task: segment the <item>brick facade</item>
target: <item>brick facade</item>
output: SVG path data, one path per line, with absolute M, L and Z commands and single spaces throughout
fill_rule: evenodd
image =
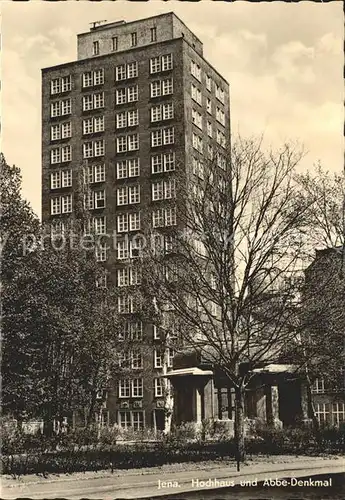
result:
M 110 235 L 118 230 L 118 217 L 140 212 L 141 222 L 150 220 L 152 209 L 172 207 L 178 200 L 178 184 L 176 188 L 176 199 L 152 201 L 152 182 L 161 179 L 167 182 L 177 177 L 177 171 L 187 173 L 188 182 L 193 182 L 193 156 L 202 160 L 207 156 L 208 146 L 224 154 L 230 140 L 229 85 L 202 56 L 202 44 L 174 14 L 170 13 L 139 21 L 105 25 L 78 36 L 78 60 L 42 70 L 42 218 L 46 223 L 73 218 L 75 198 L 83 183 L 83 169 L 88 168 L 92 179 L 87 192 L 93 195 L 92 216 L 105 218 L 105 232 Z M 145 411 L 145 426 L 153 425 L 153 410 L 159 406 L 161 398 L 155 398 L 153 388 L 155 378 L 161 374 L 161 370 L 153 368 L 153 351 L 151 356 L 145 356 L 143 397 L 120 398 L 117 385 L 107 393 L 106 413 L 110 423 L 118 422 L 118 410 Z M 176 168 L 152 174 L 152 155 L 165 155 L 174 154 Z M 124 160 L 139 160 L 140 173 L 131 177 L 118 177 L 119 162 Z M 117 259 L 116 249 L 112 248 L 107 254 L 106 265 L 111 273 L 111 278 L 117 285 L 117 270 L 127 265 Z M 151 106 L 172 104 L 173 118 L 151 122 Z M 140 202 L 120 205 L 118 197 L 124 193 L 130 197 L 140 185 Z M 173 128 L 173 142 L 168 132 L 158 132 L 169 144 L 153 145 L 151 132 Z M 120 121 L 135 116 L 138 111 L 138 124 L 119 128 L 116 115 L 125 112 Z M 135 149 L 123 153 L 118 150 L 123 147 L 122 136 L 138 136 L 139 146 L 137 150 L 134 139 L 126 138 L 127 149 L 134 145 Z M 161 90 L 168 89 L 165 95 L 153 96 L 151 84 L 159 81 Z M 143 325 L 143 337 L 153 339 L 153 325 Z M 193 133 L 201 139 L 203 150 L 198 152 L 193 145 Z M 138 96 L 131 102 L 120 104 L 118 99 L 133 97 L 137 90 Z M 152 27 L 156 27 L 156 42 L 149 40 Z M 137 45 L 131 48 L 131 35 L 137 32 Z M 160 71 L 152 72 L 153 57 L 160 66 Z M 93 55 L 93 43 L 99 41 L 99 54 Z M 104 189 L 106 201 L 95 201 Z M 216 142 L 217 129 L 220 141 L 224 135 L 223 146 Z M 113 37 L 117 37 L 117 51 L 113 49 Z M 139 232 L 129 228 L 130 238 Z M 119 79 L 122 73 L 124 67 L 127 72 L 125 78 Z M 137 72 L 130 73 L 134 67 L 131 63 L 136 63 Z M 69 170 L 72 174 L 72 184 L 69 180 Z M 170 93 L 168 79 L 173 85 Z M 72 208 L 68 195 L 72 195 Z M 160 111 L 168 111 L 168 106 Z M 209 134 L 211 126 L 213 138 Z M 192 122 L 199 119 L 198 125 Z

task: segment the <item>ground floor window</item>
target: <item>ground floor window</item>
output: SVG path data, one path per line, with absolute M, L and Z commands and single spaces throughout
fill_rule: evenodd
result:
M 341 423 L 345 422 L 345 403 L 339 402 L 332 404 L 332 422 L 334 426 L 340 426 Z
M 343 422 L 345 422 L 345 402 L 334 402 L 332 403 L 315 403 L 315 414 L 320 423 L 321 424 L 325 424 L 339 427 L 338 426 Z
M 330 422 L 330 418 L 329 405 L 328 403 L 316 403 L 315 406 L 315 414 L 320 424 L 325 424 Z
M 118 416 L 118 425 L 125 429 L 133 428 L 133 430 L 138 431 L 144 429 L 144 411 L 132 411 L 126 410 L 128 411 L 119 411 Z

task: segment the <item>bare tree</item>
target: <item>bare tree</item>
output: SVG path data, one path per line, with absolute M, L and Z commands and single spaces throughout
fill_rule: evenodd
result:
M 299 271 L 302 245 L 298 233 L 305 224 L 305 215 L 310 202 L 299 195 L 295 179 L 295 170 L 303 153 L 286 144 L 277 152 L 263 152 L 261 141 L 239 139 L 232 147 L 231 154 L 220 156 L 204 165 L 197 159 L 193 166 L 187 164 L 189 171 L 177 174 L 177 224 L 173 232 L 174 248 L 169 252 L 157 250 L 157 244 L 147 246 L 144 261 L 144 280 L 146 292 L 155 301 L 156 309 L 162 311 L 167 303 L 173 310 L 184 346 L 190 346 L 201 353 L 204 359 L 222 371 L 235 391 L 235 433 L 238 465 L 244 457 L 244 394 L 255 368 L 278 359 L 285 351 L 296 334 L 296 283 L 290 277 Z M 164 237 L 164 230 L 157 227 L 154 231 Z

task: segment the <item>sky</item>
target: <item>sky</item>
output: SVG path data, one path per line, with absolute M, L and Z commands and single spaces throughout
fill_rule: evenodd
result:
M 326 170 L 339 171 L 344 167 L 344 149 L 343 18 L 342 2 L 318 3 L 303 1 L 297 3 L 275 2 L 271 3 L 238 1 L 234 3 L 205 0 L 196 3 L 154 0 L 147 2 L 128 2 L 124 0 L 95 2 L 82 1 L 52 2 L 33 0 L 25 3 L 6 0 L 1 3 L 2 25 L 2 138 L 1 149 L 8 163 L 19 166 L 23 176 L 23 196 L 28 199 L 36 213 L 40 215 L 41 203 L 41 68 L 76 60 L 76 34 L 89 30 L 91 21 L 104 20 L 110 21 L 123 20 L 129 21 L 171 11 L 176 13 L 204 44 L 204 56 L 230 83 L 230 97 L 232 133 L 248 137 L 264 134 L 265 145 L 277 148 L 286 141 L 302 143 L 308 153 L 303 159 L 299 168 L 303 171 L 311 169 L 319 160 Z

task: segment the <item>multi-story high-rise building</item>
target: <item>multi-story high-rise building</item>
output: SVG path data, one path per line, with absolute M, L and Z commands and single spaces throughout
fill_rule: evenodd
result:
M 138 250 L 135 235 L 143 229 L 144 221 L 148 221 L 155 228 L 164 229 L 168 243 L 169 229 L 177 225 L 176 208 L 179 190 L 179 172 L 184 171 L 188 183 L 203 176 L 204 164 L 213 156 L 220 169 L 225 169 L 225 153 L 230 141 L 229 84 L 204 58 L 202 43 L 173 12 L 131 22 L 120 21 L 107 24 L 94 24 L 89 32 L 78 35 L 78 60 L 44 69 L 42 73 L 42 218 L 60 230 L 75 210 L 75 199 L 82 171 L 87 186 L 85 204 L 91 216 L 88 224 L 96 234 L 117 234 L 116 248 L 97 250 L 97 260 L 105 262 L 117 287 L 131 287 L 138 283 L 138 276 L 131 269 L 130 260 L 136 257 Z M 127 295 L 118 303 L 119 313 L 127 315 L 128 328 L 139 341 L 143 336 L 152 338 L 152 359 L 143 360 L 151 366 L 150 376 L 141 374 L 143 359 L 132 359 L 133 377 L 118 381 L 118 387 L 108 397 L 108 417 L 110 421 L 137 429 L 154 424 L 161 428 L 163 420 L 161 413 L 162 383 L 161 373 L 162 361 L 152 325 L 142 325 L 131 308 L 131 302 Z M 172 365 L 173 351 L 168 364 Z

